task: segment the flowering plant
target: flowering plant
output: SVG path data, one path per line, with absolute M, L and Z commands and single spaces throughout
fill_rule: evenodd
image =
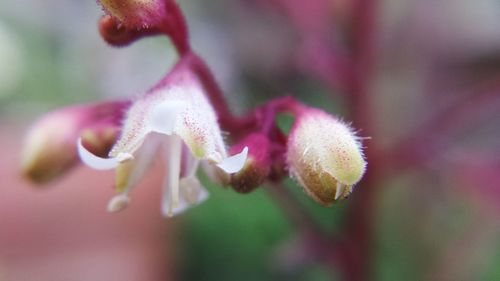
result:
M 128 206 L 132 189 L 145 172 L 161 147 L 167 169 L 165 177 L 162 211 L 167 216 L 172 216 L 207 198 L 207 193 L 195 176 L 200 161 L 214 164 L 209 172 L 222 184 L 232 184 L 237 191 L 249 192 L 268 180 L 280 181 L 286 169 L 302 184 L 307 194 L 323 205 L 328 205 L 349 195 L 364 173 L 366 165 L 358 139 L 348 126 L 324 112 L 310 108 L 290 98 L 286 98 L 270 101 L 239 119 L 232 115 L 210 71 L 201 58 L 192 51 L 189 43 L 186 24 L 177 4 L 171 0 L 125 1 L 102 0 L 101 4 L 106 14 L 100 21 L 100 33 L 110 45 L 120 46 L 127 45 L 144 36 L 163 34 L 171 39 L 179 54 L 179 61 L 159 83 L 134 100 L 104 103 L 92 106 L 67 108 L 45 117 L 34 126 L 28 138 L 25 155 L 25 173 L 34 180 L 49 179 L 57 176 L 77 160 L 74 156 L 77 150 L 81 161 L 89 166 L 99 170 L 115 169 L 117 195 L 110 200 L 108 210 L 112 212 L 119 211 Z M 296 124 L 289 134 L 288 141 L 283 141 L 284 133 L 277 128 L 274 119 L 279 112 L 289 112 L 295 116 Z M 232 136 L 235 142 L 242 141 L 230 150 L 236 153 L 228 157 L 220 126 Z M 67 144 L 62 147 L 47 149 L 56 142 Z M 58 134 L 54 135 L 52 127 L 57 127 Z M 109 149 L 108 157 L 100 156 Z M 63 148 L 65 157 L 60 157 Z M 103 130 L 109 132 L 103 137 Z
M 23 173 L 36 183 L 49 182 L 65 173 L 80 161 L 97 170 L 115 169 L 116 194 L 109 202 L 107 209 L 111 212 L 121 211 L 131 204 L 131 192 L 158 154 L 163 158 L 166 168 L 161 208 L 165 216 L 176 215 L 208 198 L 208 193 L 195 175 L 200 164 L 212 179 L 222 185 L 228 185 L 240 193 L 248 193 L 263 185 L 273 193 L 278 190 L 279 201 L 287 198 L 286 191 L 280 184 L 289 173 L 302 186 L 306 194 L 323 206 L 331 206 L 336 202 L 346 198 L 353 192 L 365 173 L 367 166 L 360 139 L 349 125 L 326 112 L 306 105 L 289 96 L 272 99 L 240 116 L 235 116 L 229 108 L 221 91 L 208 66 L 191 48 L 186 22 L 178 5 L 172 0 L 100 0 L 105 15 L 99 20 L 99 33 L 110 46 L 122 47 L 148 36 L 164 35 L 170 39 L 178 54 L 178 62 L 158 83 L 135 98 L 124 100 L 68 107 L 48 114 L 35 123 L 27 136 L 23 160 Z M 276 123 L 277 116 L 284 113 L 293 115 L 294 123 L 290 131 L 281 130 Z M 222 132 L 229 133 L 226 141 Z
M 495 25 L 498 19 L 491 4 L 433 2 L 392 3 L 369 0 L 311 0 L 307 1 L 277 0 L 234 1 L 225 10 L 253 18 L 238 19 L 242 26 L 218 27 L 237 37 L 232 42 L 245 51 L 243 65 L 259 66 L 250 73 L 252 94 L 266 93 L 263 103 L 241 115 L 234 115 L 205 61 L 192 49 L 183 15 L 174 0 L 99 0 L 105 13 L 98 25 L 101 36 L 111 46 L 124 47 L 144 37 L 162 35 L 170 39 L 178 54 L 177 62 L 160 81 L 134 98 L 64 108 L 48 114 L 35 123 L 27 137 L 23 161 L 23 173 L 37 183 L 50 182 L 81 162 L 98 169 L 114 169 L 116 174 L 115 193 L 107 207 L 112 212 L 136 206 L 134 188 L 157 157 L 166 164 L 161 209 L 165 216 L 175 215 L 207 199 L 209 195 L 195 175 L 200 166 L 215 183 L 243 194 L 261 188 L 290 220 L 297 229 L 292 251 L 285 252 L 285 270 L 310 261 L 319 262 L 345 280 L 372 280 L 374 266 L 384 262 L 388 255 L 379 260 L 375 250 L 385 253 L 384 240 L 399 247 L 393 238 L 377 231 L 387 228 L 380 219 L 380 201 L 391 195 L 395 185 L 412 194 L 408 203 L 399 193 L 396 199 L 398 212 L 411 227 L 411 233 L 403 239 L 431 243 L 433 254 L 446 254 L 426 265 L 432 271 L 419 270 L 416 279 L 454 280 L 452 267 L 463 273 L 470 265 L 472 245 L 484 243 L 485 227 L 476 222 L 462 232 L 456 230 L 456 219 L 437 220 L 432 227 L 404 212 L 414 208 L 419 219 L 446 207 L 442 195 L 464 195 L 464 201 L 478 203 L 473 210 L 492 220 L 498 204 L 498 147 L 475 143 L 484 140 L 485 132 L 499 134 L 493 125 L 482 131 L 479 122 L 498 112 L 498 79 L 496 57 L 498 46 Z M 302 103 L 294 91 L 304 82 L 315 81 L 306 86 L 325 90 L 343 117 L 332 116 L 326 111 Z M 289 174 L 318 207 L 310 209 L 288 185 Z M 272 24 L 263 29 L 253 25 L 272 13 L 279 14 L 279 30 Z M 284 113 L 295 119 L 290 130 L 275 125 Z M 276 85 L 295 97 L 268 98 L 276 92 Z M 337 214 L 343 218 L 331 230 L 324 226 L 325 221 L 334 220 Z M 453 235 L 441 233 L 442 223 L 453 224 Z M 363 148 L 361 135 L 373 137 Z M 271 71 L 261 71 L 261 64 L 272 65 Z M 261 194 L 241 198 L 249 202 Z M 195 209 L 193 215 L 210 216 Z M 334 206 L 329 213 L 320 206 Z M 244 217 L 259 214 L 242 211 Z M 330 216 L 325 220 L 317 220 L 320 215 Z M 403 189 L 417 183 L 419 188 Z M 312 91 L 296 91 L 310 96 Z M 342 205 L 336 202 L 349 197 Z M 456 191 L 465 186 L 466 192 Z M 437 239 L 442 247 L 435 247 Z

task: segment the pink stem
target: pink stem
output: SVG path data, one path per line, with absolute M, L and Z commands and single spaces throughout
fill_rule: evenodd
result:
M 190 68 L 198 77 L 201 81 L 205 89 L 211 103 L 218 115 L 218 118 L 222 128 L 227 131 L 236 133 L 243 128 L 252 127 L 255 121 L 252 115 L 246 118 L 241 118 L 234 115 L 229 108 L 225 98 L 208 66 L 205 63 L 200 57 L 192 52 L 185 54 L 183 59 L 187 60 Z
M 181 10 L 176 2 L 171 0 L 167 0 L 165 3 L 167 18 L 160 27 L 160 29 L 164 34 L 168 35 L 176 49 L 180 57 L 189 54 L 191 51 L 191 47 L 189 43 L 189 34 L 185 18 Z
M 379 180 L 377 176 L 383 165 L 375 143 L 371 142 L 365 149 L 365 154 L 369 164 L 366 174 L 356 192 L 352 197 L 346 220 L 346 226 L 345 233 L 347 241 L 346 264 L 341 269 L 345 280 L 356 281 L 369 280 L 372 273 L 373 245 L 373 215 L 375 191 Z M 354 11 L 353 18 L 355 19 L 353 32 L 354 36 L 354 68 L 355 74 L 354 79 L 350 87 L 350 105 L 352 112 L 352 119 L 355 127 L 360 128 L 364 135 L 370 136 L 374 130 L 372 108 L 368 90 L 374 58 L 375 15 L 377 0 L 355 0 L 354 5 Z

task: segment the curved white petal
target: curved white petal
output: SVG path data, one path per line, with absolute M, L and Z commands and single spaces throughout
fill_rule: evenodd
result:
M 246 161 L 248 154 L 248 147 L 245 147 L 241 152 L 237 154 L 224 159 L 216 165 L 227 173 L 235 173 L 241 170 L 243 167 Z
M 134 157 L 130 154 L 126 153 L 120 153 L 117 157 L 111 158 L 102 158 L 95 155 L 89 151 L 83 146 L 81 137 L 77 142 L 79 156 L 82 162 L 91 167 L 98 170 L 106 170 L 113 169 L 117 167 L 119 163 L 132 159 Z
M 186 104 L 183 102 L 172 100 L 167 100 L 162 102 L 157 105 L 153 106 L 152 111 L 149 118 L 149 126 L 152 131 L 168 135 L 173 135 L 176 123 L 181 112 L 186 108 Z

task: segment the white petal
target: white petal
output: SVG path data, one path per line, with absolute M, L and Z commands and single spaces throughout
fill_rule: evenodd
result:
M 123 210 L 128 206 L 130 202 L 130 198 L 125 194 L 121 194 L 114 196 L 109 202 L 107 207 L 107 211 L 111 213 L 119 212 Z
M 339 182 L 337 182 L 336 187 L 335 200 L 338 200 L 344 192 L 344 189 L 346 186 Z
M 102 158 L 97 156 L 93 154 L 89 151 L 83 146 L 81 138 L 79 138 L 77 142 L 78 149 L 78 153 L 82 162 L 91 167 L 98 170 L 106 170 L 113 169 L 117 167 L 119 163 L 132 159 L 134 157 L 130 154 L 126 153 L 120 153 L 117 157 L 113 158 Z
M 229 157 L 224 159 L 216 165 L 227 173 L 235 173 L 241 170 L 243 167 L 246 161 L 248 154 L 248 147 L 245 147 L 240 153 Z
M 179 137 L 175 136 L 169 136 L 164 144 L 165 155 L 166 159 L 166 170 L 165 180 L 163 188 L 163 192 L 162 209 L 163 214 L 170 217 L 174 215 L 174 210 L 180 208 L 179 199 L 179 182 L 180 172 L 182 153 L 182 141 Z
M 190 205 L 185 201 L 183 200 L 179 200 L 179 202 L 175 208 L 173 206 L 172 208 L 170 207 L 171 203 L 170 201 L 164 201 L 162 207 L 162 213 L 164 217 L 172 217 L 184 212 L 185 211 L 188 209 L 189 209 Z
M 182 178 L 193 177 L 195 176 L 200 163 L 199 159 L 194 157 L 186 146 L 183 146 L 182 153 L 182 171 L 181 176 Z
M 116 160 L 120 163 L 122 163 L 130 160 L 133 159 L 133 155 L 129 153 L 120 153 L 116 156 Z
M 168 135 L 172 135 L 179 115 L 186 108 L 186 104 L 184 102 L 168 100 L 154 106 L 150 115 L 149 120 L 149 126 L 152 131 Z
M 192 205 L 200 203 L 208 199 L 209 195 L 205 188 L 204 188 L 196 177 L 192 176 L 193 177 L 187 177 L 180 180 L 181 201 L 183 200 Z
M 205 188 L 203 188 L 197 178 L 193 177 L 188 177 L 180 180 L 179 184 L 180 186 L 180 196 L 179 201 L 177 207 L 173 207 L 170 213 L 170 208 L 172 201 L 168 199 L 163 201 L 162 212 L 165 217 L 171 217 L 182 213 L 190 208 L 195 206 L 199 204 L 208 199 L 209 195 Z M 168 191 L 165 195 L 169 196 L 172 194 Z
M 128 194 L 132 191 L 136 184 L 144 175 L 150 167 L 157 154 L 161 139 L 161 135 L 155 134 L 150 134 L 145 140 L 142 146 L 135 152 L 136 156 L 132 162 L 133 166 L 131 173 L 129 176 L 127 184 L 124 188 L 123 193 Z

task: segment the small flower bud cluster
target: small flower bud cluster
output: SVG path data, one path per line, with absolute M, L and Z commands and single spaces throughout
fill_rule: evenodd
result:
M 267 181 L 280 181 L 285 174 L 283 170 L 287 169 L 292 177 L 296 179 L 308 195 L 323 206 L 329 206 L 339 200 L 347 198 L 352 192 L 354 187 L 361 179 L 366 169 L 366 164 L 359 139 L 348 125 L 323 111 L 305 106 L 290 98 L 284 98 L 273 105 L 280 104 L 281 109 L 277 110 L 292 112 L 295 116 L 295 122 L 287 137 L 281 134 L 279 129 L 275 128 L 258 133 L 252 132 L 245 137 L 233 147 L 237 152 L 244 146 L 249 148 L 248 158 L 242 170 L 231 176 L 230 184 L 236 192 L 245 193 L 251 192 Z M 275 118 L 274 114 L 266 116 L 265 112 L 276 112 L 276 107 L 272 110 L 263 110 L 257 111 L 261 121 L 267 118 Z M 271 107 L 274 102 L 269 102 L 266 106 Z M 270 124 L 264 121 L 260 123 Z

